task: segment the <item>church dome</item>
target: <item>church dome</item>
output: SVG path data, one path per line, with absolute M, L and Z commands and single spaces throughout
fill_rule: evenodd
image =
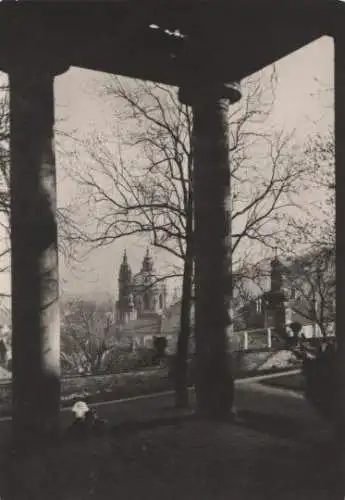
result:
M 145 273 L 149 274 L 154 272 L 154 268 L 153 261 L 152 257 L 149 252 L 149 248 L 147 248 L 145 256 L 142 262 L 142 266 L 141 270 L 144 274 Z
M 143 273 L 141 271 L 133 276 L 133 280 L 132 282 L 135 287 L 140 287 L 144 285 L 145 285 L 145 277 Z
M 153 260 L 149 252 L 149 250 L 147 247 L 146 253 L 143 259 L 141 268 L 140 272 L 134 275 L 132 281 L 134 288 L 140 290 L 146 287 L 151 287 L 149 288 L 153 291 L 159 290 L 155 283 L 157 278 L 154 268 Z
M 155 283 L 157 279 L 157 276 L 152 272 L 147 272 L 141 271 L 133 276 L 133 280 L 132 281 L 134 289 L 140 290 L 146 287 L 150 287 L 151 290 L 157 290 L 158 288 L 157 283 Z

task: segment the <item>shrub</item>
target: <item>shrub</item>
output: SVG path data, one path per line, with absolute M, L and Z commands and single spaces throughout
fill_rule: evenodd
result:
M 331 419 L 334 414 L 335 390 L 335 384 L 336 380 L 334 371 L 335 359 L 335 350 L 329 345 L 325 351 L 321 350 L 317 352 L 315 357 L 311 358 L 306 357 L 303 361 L 303 365 L 302 372 L 305 378 L 305 394 L 306 398 L 324 418 Z
M 167 339 L 164 337 L 155 337 L 153 346 L 155 353 L 155 355 L 158 360 L 164 358 L 166 354 L 165 352 L 167 347 Z
M 156 359 L 155 350 L 151 348 L 140 348 L 131 352 L 126 352 L 119 350 L 114 349 L 111 353 L 111 355 L 107 362 L 106 366 L 104 368 L 104 372 L 109 373 L 122 373 L 155 366 L 158 364 L 158 360 Z

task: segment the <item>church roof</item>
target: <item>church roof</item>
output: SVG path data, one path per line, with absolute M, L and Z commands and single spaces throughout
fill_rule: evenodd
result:
M 143 259 L 142 264 L 142 269 L 141 267 L 142 272 L 150 273 L 154 272 L 153 271 L 154 266 L 152 257 L 150 254 L 148 246 L 146 252 L 146 253 Z
M 147 314 L 141 318 L 134 320 L 130 321 L 123 325 L 119 326 L 115 324 L 110 327 L 108 334 L 110 338 L 116 335 L 120 334 L 120 336 L 131 337 L 143 337 L 149 335 L 160 335 L 161 331 L 162 319 L 161 315 L 154 313 L 150 313 L 152 314 Z
M 303 310 L 302 310 L 292 306 L 291 309 L 291 323 L 296 322 L 300 323 L 303 327 L 304 326 L 310 325 L 314 323 L 307 311 L 306 311 L 304 315 Z
M 149 251 L 149 248 L 146 248 L 146 253 L 143 259 L 140 272 L 134 274 L 131 281 L 133 288 L 133 294 L 142 293 L 144 288 L 156 291 L 161 290 L 166 286 L 164 282 L 157 274 L 154 268 L 154 264 L 153 259 Z
M 135 274 L 133 277 L 133 278 L 132 282 L 134 286 L 142 287 L 143 286 L 148 286 L 148 279 L 154 278 L 154 276 L 150 273 L 146 273 L 142 271 L 139 271 L 141 272 Z

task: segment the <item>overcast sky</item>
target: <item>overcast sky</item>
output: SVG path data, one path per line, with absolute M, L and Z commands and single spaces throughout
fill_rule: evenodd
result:
M 276 63 L 278 81 L 275 105 L 269 120 L 272 127 L 283 128 L 287 131 L 295 129 L 298 137 L 303 138 L 317 130 L 325 130 L 332 122 L 332 113 L 329 107 L 332 103 L 331 92 L 319 92 L 333 86 L 333 40 L 325 37 Z M 104 98 L 99 95 L 97 88 L 104 82 L 105 74 L 71 68 L 68 72 L 56 78 L 56 112 L 59 129 L 74 133 L 80 138 L 87 137 L 96 131 L 106 130 L 111 122 L 110 110 Z M 98 251 L 90 256 L 86 262 L 72 270 L 61 264 L 62 288 L 72 293 L 107 292 L 116 295 L 117 283 L 117 271 L 122 258 L 123 251 L 125 247 L 134 272 L 138 271 L 145 249 L 145 245 L 135 245 L 131 242 L 119 241 L 110 247 Z M 59 190 L 58 188 L 59 203 L 63 205 L 76 195 L 75 189 L 66 179 L 62 168 L 58 165 Z M 9 288 L 9 277 L 3 276 L 0 279 L 0 285 L 4 291 Z M 157 268 L 162 269 L 166 260 L 157 255 Z M 62 157 L 58 155 L 56 160 L 61 161 Z

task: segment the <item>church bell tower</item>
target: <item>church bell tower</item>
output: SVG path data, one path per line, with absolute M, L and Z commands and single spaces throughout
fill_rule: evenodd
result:
M 134 306 L 132 292 L 132 272 L 128 262 L 127 254 L 125 250 L 119 272 L 118 285 L 118 298 L 116 310 L 117 310 L 117 321 L 120 323 L 126 323 L 132 319 L 134 319 Z

